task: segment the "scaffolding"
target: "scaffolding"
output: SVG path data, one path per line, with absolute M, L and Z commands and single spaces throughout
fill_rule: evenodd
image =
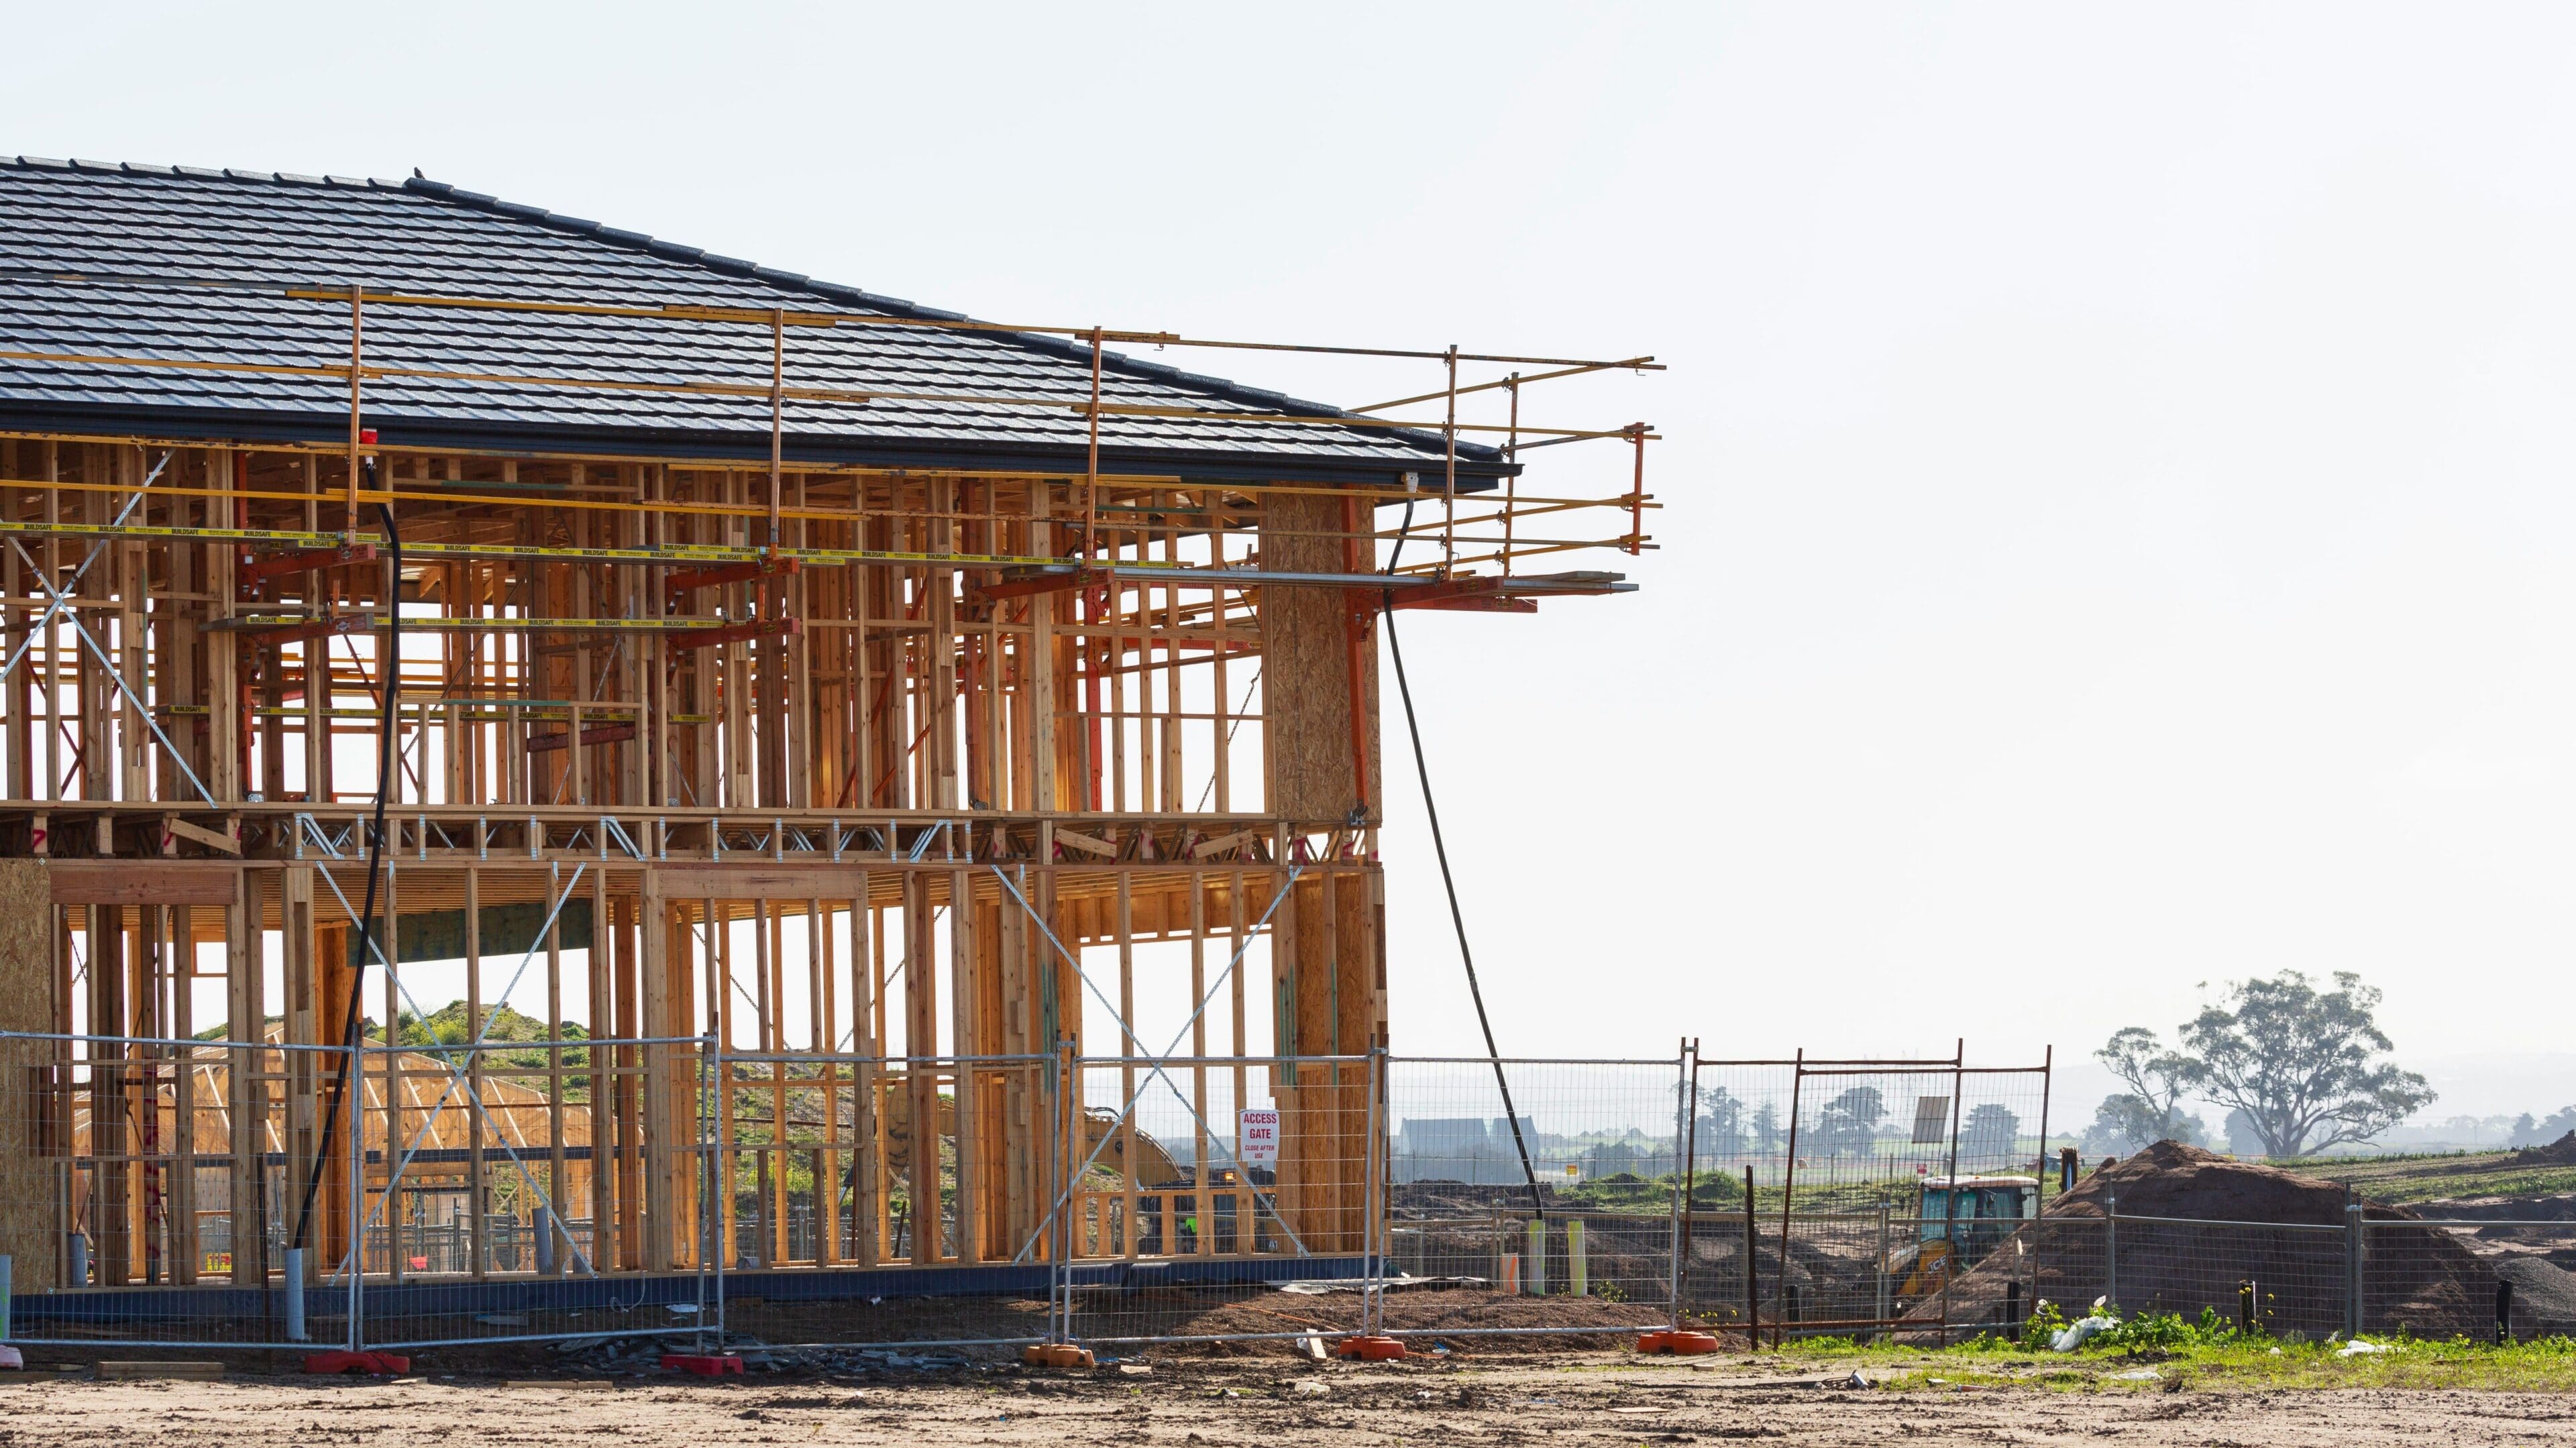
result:
M 1524 393 L 1548 383 L 1657 370 L 1655 361 L 1309 345 L 831 310 L 586 302 L 200 277 L 12 274 L 11 283 L 115 293 L 127 307 L 219 293 L 291 318 L 300 347 L 211 355 L 10 348 L 0 363 L 257 378 L 346 395 L 345 435 L 0 427 L 0 891 L 21 906 L 0 1028 L 55 1038 L 43 1110 L 72 1144 L 0 1210 L 19 1289 L 273 1282 L 299 1194 L 324 1202 L 309 1274 L 506 1276 L 979 1264 L 1141 1250 L 1067 1230 L 1043 1184 L 1070 1175 L 1135 1221 L 1139 1192 L 1227 1192 L 1226 1147 L 1270 1060 L 1355 1057 L 1387 1048 L 1376 619 L 1391 608 L 1528 614 L 1544 599 L 1628 592 L 1620 574 L 1564 562 L 1648 550 L 1647 423 L 1552 427 L 1523 416 Z M 512 396 L 717 399 L 740 436 L 716 452 L 562 438 L 543 448 L 464 448 L 374 425 L 374 395 L 434 383 Z M 1318 354 L 1434 369 L 1438 386 L 1354 410 L 1121 402 L 1109 346 Z M 883 389 L 801 376 L 797 338 L 849 328 L 1057 337 L 1088 358 L 1088 388 Z M 658 377 L 566 356 L 388 354 L 370 343 L 384 319 L 425 313 L 712 329 L 740 370 Z M 1282 1113 L 1281 1239 L 1359 1240 L 1375 1109 L 1363 1071 L 1298 1079 L 1267 1084 Z M 1027 417 L 1081 464 L 909 467 L 814 456 L 799 434 L 833 415 L 893 408 Z M 1216 430 L 1409 438 L 1423 462 L 1377 483 L 1146 466 Z M 1601 491 L 1522 489 L 1523 455 L 1575 443 L 1617 450 Z M 1177 1165 L 1132 1124 L 1149 1090 L 1191 1105 L 1195 1140 Z M 424 1141 L 458 1206 L 434 1223 L 390 1164 Z M 1147 1038 L 1138 993 L 1161 990 L 1187 1019 L 1175 1039 Z M 1128 1059 L 1110 1101 L 1059 1063 L 1089 1055 Z M 901 1230 L 894 1204 L 938 1200 L 937 1229 Z M 789 1233 L 793 1194 L 845 1229 Z M 502 1066 L 491 1033 L 540 997 Z M 495 1243 L 525 1230 L 548 1246 L 506 1258 Z

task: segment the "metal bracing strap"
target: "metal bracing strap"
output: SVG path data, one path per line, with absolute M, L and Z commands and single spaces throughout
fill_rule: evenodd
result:
M 1132 1027 L 1057 937 L 999 866 L 987 865 L 1052 947 L 1076 970 L 1078 976 L 1121 1028 L 1122 1035 L 1132 1041 L 1135 1037 Z M 1172 1091 L 1209 1139 L 1250 1183 L 1249 1171 L 1231 1148 L 1223 1146 L 1220 1134 L 1199 1114 L 1188 1095 L 1163 1071 L 1163 1061 L 1172 1055 L 1208 1002 L 1204 998 L 1161 1057 L 1146 1057 L 1147 1082 L 1159 1077 Z M 1050 1221 L 1069 1203 L 1074 1187 L 1099 1159 L 1116 1127 L 1124 1126 L 1141 1100 L 1142 1087 L 1129 1094 L 1109 1132 L 1105 1132 L 1080 1168 L 1066 1177 L 1066 1185 L 1037 1232 L 1033 1232 L 1013 1258 L 1014 1263 L 1024 1260 L 1044 1228 L 1044 1221 Z M 1266 925 L 1301 873 L 1303 866 L 1290 865 L 1287 878 L 1254 927 L 1255 932 Z M 1288 1235 L 1300 1256 L 1311 1256 L 1292 1227 L 1278 1211 L 1274 1201 L 1266 1201 L 1271 1216 Z M 1251 942 L 1248 938 L 1226 967 L 1229 974 L 1248 950 Z M 1256 1189 L 1253 1194 L 1256 1202 L 1265 1202 L 1265 1196 Z
M 43 634 L 58 612 L 67 606 L 63 596 L 57 593 L 54 601 L 32 627 L 26 637 L 5 663 L 0 663 L 0 681 L 4 681 L 31 648 L 39 635 Z M 147 491 L 170 461 L 172 453 L 166 450 L 150 470 L 135 494 L 124 505 L 114 522 L 119 527 L 145 497 Z M 89 569 L 107 548 L 107 541 L 103 539 L 91 548 L 73 574 L 68 587 L 76 589 Z
M 495 1142 L 517 1170 L 523 1182 L 555 1223 L 561 1223 L 563 1219 L 548 1193 L 539 1187 L 524 1162 L 510 1144 L 507 1134 L 491 1116 L 487 1106 L 474 1091 L 468 1072 L 454 1062 L 457 1047 L 433 1045 L 422 1049 L 421 1054 L 440 1059 L 451 1075 L 438 1100 L 430 1107 L 419 1132 L 399 1161 L 389 1166 L 388 1188 L 362 1225 L 371 1226 L 393 1195 L 393 1188 L 444 1110 L 447 1102 L 461 1086 L 472 1109 L 493 1130 Z M 587 864 L 577 865 L 572 877 L 554 903 L 529 949 L 493 1011 L 486 1019 L 467 1051 L 469 1055 L 486 1043 L 489 1031 L 509 993 L 517 983 L 579 883 Z M 415 1015 L 427 1018 L 417 1000 L 400 980 L 378 942 L 369 934 L 370 950 L 378 964 L 383 965 Z M 564 1239 L 585 1274 L 597 1276 L 596 1268 L 566 1229 Z M 330 888 L 345 912 L 355 919 L 346 896 L 325 868 L 317 872 Z M 388 1025 L 388 1049 L 398 1049 L 392 1039 L 392 1030 Z
M 131 704 L 156 739 L 160 741 L 168 757 L 211 808 L 216 801 L 153 716 L 154 712 L 124 677 L 111 657 L 75 612 L 67 619 L 82 642 L 87 644 L 108 676 Z M 35 580 L 54 600 L 52 608 L 58 610 L 67 606 L 68 601 L 16 539 L 12 538 L 9 545 L 33 572 Z M 5 670 L 0 670 L 0 678 L 5 678 Z

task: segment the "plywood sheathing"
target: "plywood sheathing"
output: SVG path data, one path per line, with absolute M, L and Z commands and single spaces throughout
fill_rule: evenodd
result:
M 60 1240 L 56 1207 L 61 1160 L 46 1151 L 41 1139 L 52 1094 L 42 1088 L 52 1075 L 53 1044 L 21 1041 L 0 1046 L 0 1068 L 20 1109 L 0 1111 L 0 1250 L 13 1260 L 13 1291 L 38 1294 L 60 1286 Z M 55 918 L 45 863 L 39 859 L 0 860 L 0 1029 L 44 1033 L 56 1029 L 56 978 L 52 925 Z
M 1312 588 L 1266 589 L 1260 599 L 1270 806 L 1277 814 L 1300 819 L 1347 819 L 1360 801 L 1354 790 L 1350 629 L 1350 602 L 1341 590 Z M 1268 495 L 1262 501 L 1263 567 L 1272 571 L 1339 572 L 1346 568 L 1344 542 L 1333 535 L 1342 527 L 1342 500 L 1313 495 Z M 1377 739 L 1376 650 L 1365 649 L 1360 693 L 1367 739 Z M 1378 814 L 1383 791 L 1378 751 L 1372 746 L 1364 782 L 1370 815 Z

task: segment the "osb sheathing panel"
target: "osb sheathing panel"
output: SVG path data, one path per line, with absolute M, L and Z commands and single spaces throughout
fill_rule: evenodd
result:
M 1268 812 L 1308 820 L 1346 818 L 1354 808 L 1349 647 L 1344 596 L 1338 589 L 1274 588 L 1262 591 L 1258 607 L 1262 624 L 1264 724 L 1269 766 Z M 1341 538 L 1313 535 L 1343 532 L 1345 500 L 1333 496 L 1269 494 L 1262 503 L 1262 567 L 1278 571 L 1339 572 L 1349 566 Z M 1381 795 L 1377 735 L 1376 649 L 1373 636 L 1363 651 L 1363 691 L 1369 759 L 1368 797 L 1373 815 Z M 1364 555 L 1360 567 L 1374 567 Z
M 38 1153 L 33 1074 L 52 1053 L 37 1043 L 19 1042 L 0 1047 L 0 1069 L 13 1079 L 0 1080 L 0 1252 L 12 1257 L 14 1293 L 51 1291 L 56 1285 L 56 1243 L 51 1234 L 54 1165 Z M 0 860 L 0 1029 L 40 1032 L 52 1031 L 54 975 L 47 932 L 54 913 L 46 864 L 38 859 Z

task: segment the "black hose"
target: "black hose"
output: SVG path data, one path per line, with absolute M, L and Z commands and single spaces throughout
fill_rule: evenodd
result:
M 1395 624 L 1392 589 L 1382 590 L 1382 614 L 1416 764 L 1417 773 L 1468 985 L 1536 1216 L 1545 1221 L 1544 1202 L 1510 1092 L 1480 988 L 1434 798 Z M 1413 502 L 1407 501 L 1405 517 L 1385 572 L 1392 577 L 1412 522 Z
M 307 1249 L 323 1160 L 334 1138 L 339 1117 L 359 1068 L 364 969 L 373 949 L 388 800 L 397 787 L 396 733 L 398 718 L 402 560 L 399 533 L 389 504 L 377 505 L 389 544 L 391 563 L 387 648 L 379 663 L 381 706 L 379 784 L 375 795 L 364 901 L 341 1040 L 349 1053 L 347 1066 L 335 1081 L 317 1138 L 292 1244 Z M 364 464 L 370 491 L 376 479 L 373 459 Z M 389 1022 L 388 1043 L 393 1043 Z

